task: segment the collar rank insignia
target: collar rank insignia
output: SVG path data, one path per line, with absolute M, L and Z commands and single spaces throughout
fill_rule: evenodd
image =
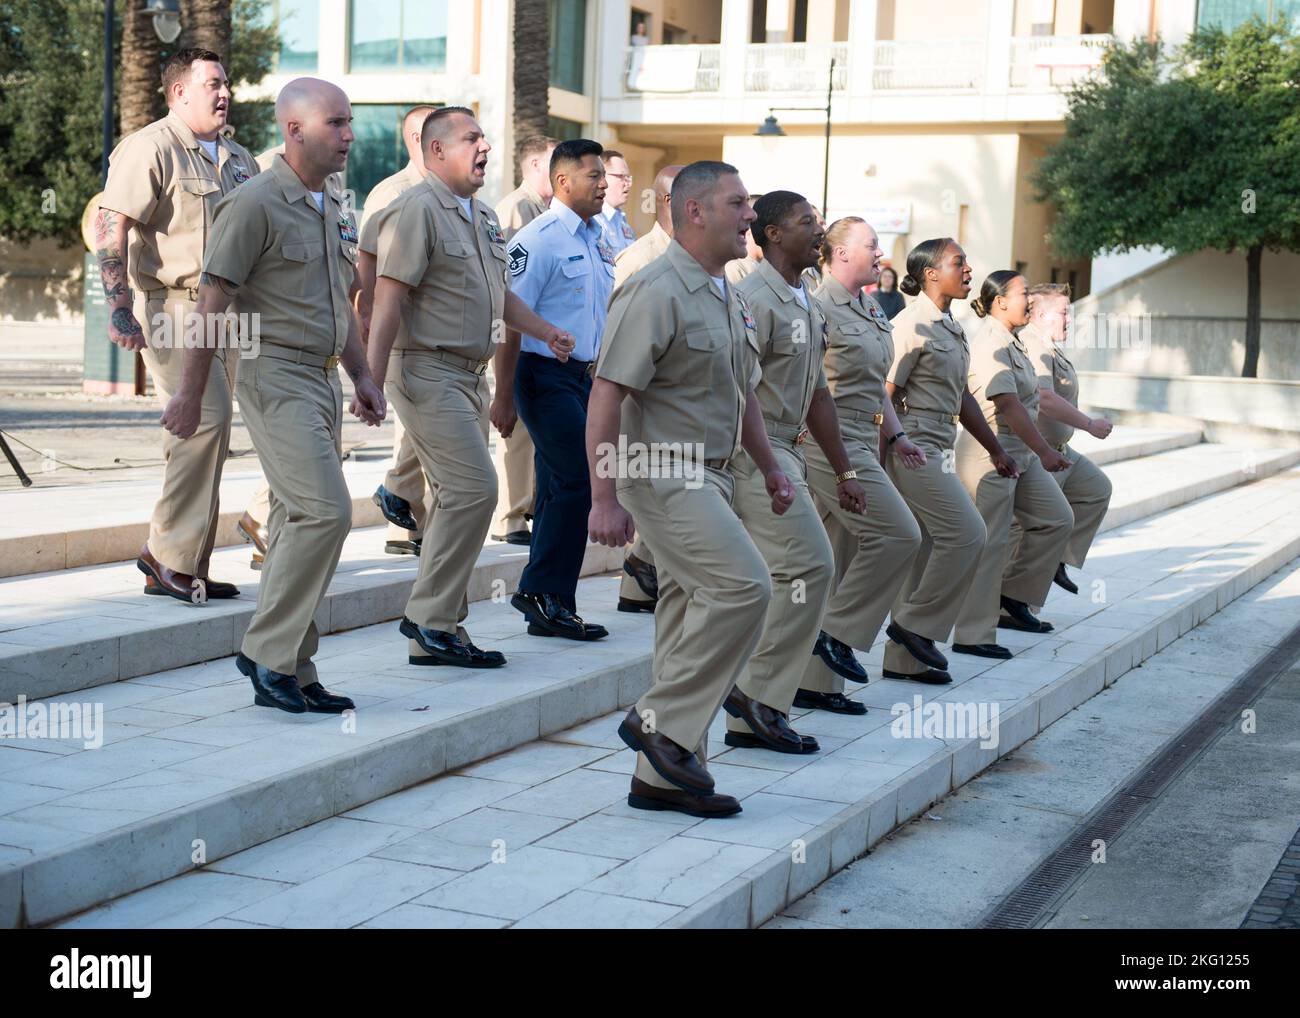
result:
M 338 225 L 340 236 L 343 242 L 354 244 L 358 242 L 358 234 L 356 229 L 350 218 L 345 215 L 340 215 Z

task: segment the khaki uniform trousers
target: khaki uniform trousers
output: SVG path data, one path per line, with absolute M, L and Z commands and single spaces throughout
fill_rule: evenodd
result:
M 434 498 L 424 527 L 418 573 L 404 614 L 419 626 L 455 634 L 468 613 L 468 585 L 491 524 L 499 488 L 488 445 L 489 388 L 483 376 L 443 360 L 432 352 L 396 351 L 391 356 L 387 389 L 389 397 L 412 442 Z M 423 649 L 409 640 L 412 656 L 423 656 Z
M 182 440 L 162 430 L 164 468 L 161 493 L 151 518 L 147 547 L 158 561 L 172 570 L 206 578 L 217 530 L 220 480 L 229 449 L 232 415 L 232 396 L 240 351 L 221 348 L 212 359 L 202 397 L 198 429 L 192 437 Z M 163 405 L 179 391 L 185 354 L 184 343 L 185 315 L 195 310 L 195 303 L 182 298 L 148 299 L 138 293 L 133 310 L 148 341 L 141 354 Z
M 856 515 L 839 506 L 835 473 L 819 447 L 811 446 L 807 450 L 808 482 L 834 552 L 835 578 L 820 629 L 862 652 L 871 649 L 921 544 L 921 529 L 877 457 L 880 429 L 869 418 L 861 421 L 853 411 L 841 411 L 839 419 L 841 434 L 851 462 L 866 493 L 866 514 Z M 828 693 L 842 693 L 846 682 L 817 656 L 810 654 L 799 688 Z
M 707 730 L 759 640 L 772 591 L 767 565 L 732 508 L 733 480 L 729 472 L 706 468 L 701 487 L 689 487 L 685 478 L 629 479 L 618 481 L 619 502 L 632 514 L 645 541 L 663 567 L 659 572 L 660 594 L 655 613 L 655 642 L 651 687 L 635 705 L 644 722 L 682 747 L 694 750 L 702 765 L 707 764 Z M 641 780 L 661 788 L 673 787 L 658 775 L 640 753 L 634 774 Z
M 621 599 L 650 603 L 644 592 L 634 578 L 624 571 L 622 575 L 619 595 Z M 638 531 L 633 543 L 625 553 L 625 557 L 632 555 L 651 566 L 655 567 L 655 561 L 653 555 L 642 539 Z
M 270 511 L 270 486 L 264 482 L 251 498 L 246 510 L 249 516 L 257 523 L 263 526 L 268 526 Z
M 501 529 L 494 532 L 501 534 L 527 529 L 525 517 L 533 515 L 535 488 L 535 447 L 522 420 L 518 420 L 509 438 L 499 438 L 494 458 L 494 464 L 498 477 L 505 479 L 499 487 L 499 496 L 495 512 L 495 522 Z
M 900 424 L 914 443 L 924 448 L 928 464 L 916 470 L 905 469 L 894 456 L 887 461 L 888 476 L 915 516 L 921 531 L 921 544 L 891 613 L 894 623 L 937 642 L 947 641 L 974 575 L 986 537 L 985 524 L 957 476 L 951 441 L 952 427 L 914 414 L 900 415 Z M 928 669 L 901 646 L 889 640 L 884 655 L 884 668 L 906 674 L 918 674 Z
M 1043 604 L 1073 527 L 1073 515 L 1065 495 L 1032 451 L 1011 435 L 999 434 L 999 440 L 1021 470 L 1018 478 L 1004 478 L 993 469 L 983 449 L 958 457 L 958 473 L 985 523 L 988 535 L 974 578 L 957 619 L 954 642 L 966 644 L 996 643 L 1001 594 L 1034 606 Z M 1023 533 L 1013 558 L 1009 559 L 1013 518 L 1019 523 Z
M 254 614 L 242 642 L 242 652 L 256 663 L 281 673 L 296 674 L 300 687 L 318 681 L 312 658 L 320 638 L 313 619 L 334 573 L 351 525 L 351 498 L 342 470 L 342 390 L 338 372 L 268 356 L 263 348 L 262 355 L 242 363 L 236 388 L 242 414 L 270 486 L 269 543 Z
M 1074 526 L 1062 561 L 1071 566 L 1081 567 L 1106 514 L 1112 493 L 1112 485 L 1106 474 L 1087 457 L 1075 451 L 1067 444 L 1063 453 L 1074 464 L 1068 469 L 1050 475 L 1061 487 L 1074 514 Z
M 780 467 L 794 486 L 794 501 L 783 515 L 774 513 L 762 474 L 747 455 L 739 454 L 730 466 L 735 479 L 734 509 L 768 565 L 773 590 L 757 646 L 736 681 L 742 693 L 788 716 L 820 629 L 835 570 L 832 547 L 808 487 L 804 459 L 793 445 L 772 437 L 772 449 Z M 727 716 L 728 730 L 747 733 L 751 731 L 745 721 Z
M 406 541 L 423 532 L 428 516 L 425 477 L 408 432 L 398 417 L 394 414 L 394 453 L 393 462 L 384 479 L 384 487 L 390 492 L 406 500 L 410 504 L 412 515 L 418 525 L 415 534 L 394 524 L 388 523 L 387 540 Z

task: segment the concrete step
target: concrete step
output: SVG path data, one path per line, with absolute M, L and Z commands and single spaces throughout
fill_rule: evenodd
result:
M 236 652 L 252 613 L 260 574 L 250 570 L 246 548 L 218 550 L 213 559 L 212 575 L 239 583 L 243 597 L 200 607 L 140 595 L 143 579 L 132 562 L 0 580 L 0 702 L 12 702 L 21 693 L 30 698 L 53 695 L 221 657 Z M 1300 449 L 1261 450 L 1199 444 L 1158 452 L 1104 466 L 1115 486 L 1115 495 L 1103 529 L 1118 526 L 1223 489 L 1266 477 L 1300 461 Z M 382 530 L 358 530 L 350 535 L 336 576 L 316 621 L 323 634 L 400 618 L 415 570 L 414 559 L 384 555 Z M 471 599 L 511 593 L 526 560 L 525 549 L 492 543 L 486 547 L 471 587 Z M 618 554 L 591 546 L 584 575 L 620 568 Z M 1130 442 L 1130 448 L 1161 448 L 1161 443 L 1185 441 L 1183 433 Z
M 157 477 L 146 480 L 106 480 L 98 484 L 30 488 L 0 493 L 0 577 L 12 577 L 133 560 L 148 537 L 149 520 L 160 489 Z M 370 498 L 385 476 L 390 460 L 390 449 L 367 448 L 355 450 L 343 467 L 353 499 L 353 527 L 377 526 L 385 521 Z M 263 481 L 260 471 L 247 469 L 247 461 L 231 461 L 221 485 L 221 508 L 215 546 L 222 548 L 244 543 L 235 526 Z
M 156 477 L 145 480 L 105 481 L 92 487 L 77 485 L 0 492 L 0 578 L 133 560 L 148 536 L 149 518 L 158 495 L 159 481 Z M 1104 443 L 1082 433 L 1074 445 L 1100 464 L 1148 455 L 1201 442 L 1201 434 L 1193 428 L 1119 428 Z M 353 528 L 378 526 L 384 522 L 370 497 L 384 477 L 390 461 L 391 445 L 382 440 L 354 450 L 343 466 L 353 497 Z M 218 548 L 243 544 L 235 526 L 252 495 L 263 483 L 261 472 L 249 468 L 247 459 L 229 463 L 221 487 L 222 512 L 216 542 Z
M 613 734 L 618 713 L 648 684 L 652 619 L 612 613 L 616 578 L 583 580 L 579 603 L 584 615 L 610 625 L 611 637 L 596 646 L 563 645 L 519 635 L 520 621 L 507 605 L 476 603 L 468 625 L 483 644 L 504 649 L 512 663 L 500 672 L 457 676 L 403 665 L 404 648 L 389 626 L 325 638 L 320 657 L 322 680 L 358 699 L 354 732 L 334 718 L 292 717 L 248 706 L 248 687 L 223 661 L 128 681 L 95 692 L 106 699 L 104 749 L 52 744 L 10 749 L 0 777 L 1 856 L 0 901 L 30 924 L 43 924 L 162 880 L 167 882 L 76 920 L 89 925 L 199 925 L 219 918 L 265 925 L 448 924 L 471 923 L 743 925 L 760 923 L 903 822 L 1300 555 L 1299 469 L 1114 530 L 1099 540 L 1078 579 L 1097 600 L 1054 592 L 1043 614 L 1058 627 L 1049 635 L 1004 634 L 1017 657 L 1002 663 L 953 655 L 954 686 L 939 689 L 877 679 L 854 694 L 876 710 L 854 719 L 815 713 L 794 723 L 822 741 L 822 754 L 795 758 L 724 747 L 720 721 L 711 742 L 718 788 L 746 800 L 741 818 L 706 822 L 630 810 L 623 801 L 633 757 Z M 1000 704 L 998 745 L 984 748 L 977 739 L 894 739 L 888 707 L 919 695 L 942 702 Z M 517 865 L 487 865 L 495 848 Z M 883 643 L 865 661 L 878 675 Z

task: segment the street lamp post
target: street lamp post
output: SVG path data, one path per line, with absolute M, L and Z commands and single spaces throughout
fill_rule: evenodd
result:
M 113 146 L 113 116 L 114 90 L 113 86 L 114 52 L 115 0 L 105 0 L 104 41 L 104 82 L 102 151 L 101 166 L 102 184 L 106 184 L 107 179 L 109 155 Z M 175 41 L 181 30 L 179 0 L 146 0 L 140 12 L 152 16 L 153 28 L 160 41 L 169 44 Z
M 835 64 L 835 59 L 831 58 L 828 75 L 827 102 L 824 108 L 825 116 L 825 141 L 822 212 L 823 218 L 828 217 L 829 160 L 831 132 L 831 109 Z M 755 132 L 756 137 L 782 137 L 786 134 L 773 114 L 777 111 L 820 111 L 822 107 L 769 107 L 769 114 Z

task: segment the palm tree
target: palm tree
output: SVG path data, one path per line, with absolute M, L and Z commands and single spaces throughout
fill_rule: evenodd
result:
M 203 48 L 215 52 L 221 56 L 229 73 L 231 49 L 232 18 L 231 0 L 187 0 L 184 4 L 183 22 L 184 28 L 181 44 L 187 47 Z
M 513 110 L 512 127 L 515 150 L 515 183 L 519 184 L 518 169 L 518 147 L 523 140 L 531 136 L 548 133 L 549 105 L 549 74 L 550 0 L 514 0 L 513 27 Z
M 143 3 L 128 2 L 118 7 L 123 16 L 120 67 L 120 137 L 140 129 L 160 117 L 163 104 L 160 79 L 162 44 L 154 30 L 151 17 L 142 13 Z

